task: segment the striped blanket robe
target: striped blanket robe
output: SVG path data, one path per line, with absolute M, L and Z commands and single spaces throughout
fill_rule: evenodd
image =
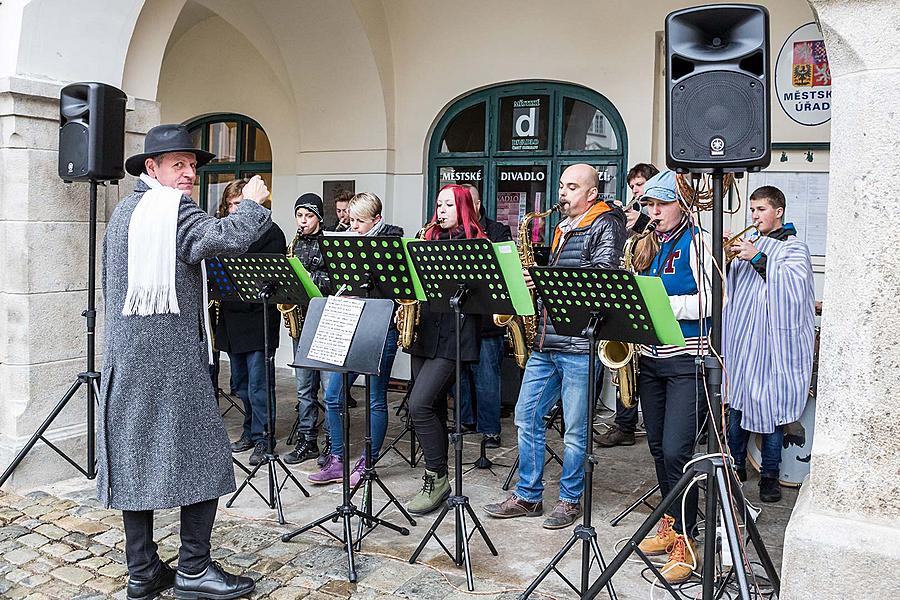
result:
M 803 412 L 808 395 L 813 361 L 815 305 L 813 276 L 808 246 L 794 236 L 781 241 L 763 237 L 753 244 L 767 255 L 766 279 L 761 278 L 749 261 L 736 260 L 731 264 L 727 277 L 728 301 L 723 314 L 723 327 L 727 389 L 731 407 L 742 411 L 742 426 L 744 430 L 761 433 L 772 433 L 775 427 L 798 420 Z

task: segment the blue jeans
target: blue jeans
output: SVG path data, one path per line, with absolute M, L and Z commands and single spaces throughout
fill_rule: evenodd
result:
M 466 363 L 461 370 L 461 390 L 459 394 L 462 423 L 468 424 L 473 422 L 473 415 L 471 397 L 473 378 L 477 412 L 477 432 L 492 435 L 500 433 L 500 416 L 501 386 L 500 371 L 503 354 L 504 336 L 482 337 L 480 345 L 480 360 L 476 363 Z
M 778 478 L 780 474 L 780 467 L 783 439 L 783 426 L 778 425 L 772 433 L 762 435 L 761 464 L 760 473 L 762 477 Z M 741 427 L 742 410 L 730 409 L 728 436 L 728 443 L 735 467 L 739 469 L 746 469 L 746 463 L 747 449 L 750 433 Z
M 315 369 L 295 368 L 296 387 L 298 406 L 298 418 L 297 433 L 302 437 L 314 442 L 318 436 L 318 420 L 319 410 L 317 402 L 321 378 L 321 372 Z M 292 340 L 294 354 L 296 354 L 298 340 Z M 327 421 L 325 427 L 327 431 Z
M 254 443 L 264 442 L 267 413 L 266 367 L 265 363 L 264 352 L 262 350 L 246 353 L 228 353 L 231 365 L 231 384 L 235 392 L 243 402 L 245 411 L 243 427 L 243 435 L 251 438 Z M 274 368 L 270 368 L 270 385 L 275 386 Z
M 561 395 L 565 426 L 562 474 L 560 480 L 559 500 L 577 504 L 582 495 L 584 484 L 584 466 L 586 450 L 588 402 L 587 396 L 588 378 L 588 354 L 532 351 L 525 369 L 515 412 L 515 422 L 518 430 L 519 468 L 519 479 L 516 489 L 516 496 L 528 502 L 541 501 L 543 496 L 543 475 L 546 433 L 544 418 Z
M 370 387 L 372 459 L 377 459 L 385 438 L 388 420 L 387 391 L 392 367 L 397 351 L 397 341 L 398 333 L 396 327 L 390 327 L 388 333 L 380 364 L 381 375 L 372 377 Z M 331 454 L 341 456 L 343 451 L 342 406 L 343 386 L 343 374 L 334 372 L 327 375 L 325 390 L 326 419 L 331 438 Z M 351 383 L 358 374 L 351 371 L 350 376 Z

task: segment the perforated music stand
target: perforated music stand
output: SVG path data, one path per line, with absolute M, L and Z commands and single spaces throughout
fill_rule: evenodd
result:
M 205 260 L 207 279 L 207 295 L 210 302 L 216 304 L 216 310 L 217 316 L 219 309 L 218 303 L 225 301 L 240 301 L 240 297 L 224 270 L 221 261 L 216 257 Z M 216 358 L 215 369 L 215 395 L 217 402 L 222 397 L 230 404 L 222 414 L 223 418 L 230 410 L 235 409 L 243 415 L 245 414 L 243 407 L 236 402 L 233 396 L 223 390 L 218 384 L 219 364 Z M 215 323 L 211 322 L 212 331 L 210 333 L 214 353 L 216 349 L 214 330 L 218 320 L 218 316 Z M 233 458 L 234 463 L 247 473 L 250 471 L 240 463 Z
M 324 261 L 332 283 L 345 295 L 392 300 L 422 297 L 421 286 L 410 264 L 401 238 L 382 236 L 335 237 L 324 237 L 321 244 Z M 416 522 L 378 475 L 375 467 L 379 457 L 372 456 L 371 405 L 370 398 L 372 374 L 366 374 L 364 473 L 349 494 L 351 498 L 361 489 L 363 496 L 361 505 L 365 518 L 360 519 L 356 542 L 359 550 L 363 538 L 369 534 L 377 524 L 371 517 L 378 517 L 391 506 L 395 506 L 412 526 Z M 373 513 L 373 488 L 376 484 L 389 499 L 377 512 Z M 407 417 L 407 428 L 414 440 L 414 431 L 410 425 L 411 420 Z M 349 390 L 346 380 L 343 385 L 344 403 Z M 349 445 L 349 439 L 344 437 L 344 449 Z
M 309 353 L 325 309 L 327 300 L 319 298 L 311 301 L 292 366 L 339 372 L 344 379 L 345 390 L 349 388 L 349 373 L 353 372 L 368 375 L 378 375 L 388 327 L 392 321 L 393 301 L 381 299 L 358 299 L 365 304 L 343 365 L 336 365 L 309 358 Z M 354 554 L 354 544 L 351 519 L 356 516 L 408 536 L 408 529 L 390 523 L 374 515 L 367 515 L 352 505 L 349 483 L 350 474 L 349 455 L 349 408 L 344 394 L 342 406 L 342 430 L 345 442 L 343 448 L 342 503 L 333 511 L 281 537 L 286 542 L 303 533 L 317 527 L 344 545 L 348 561 L 348 580 L 354 583 L 357 579 Z M 342 520 L 342 536 L 338 536 L 323 525 L 328 521 L 336 522 Z
M 596 349 L 600 339 L 647 344 L 668 343 L 684 346 L 684 340 L 673 314 L 664 288 L 659 278 L 642 277 L 623 270 L 553 267 L 531 267 L 529 271 L 557 334 L 587 338 L 589 342 L 586 428 L 587 432 L 585 464 L 583 522 L 574 529 L 572 536 L 520 597 L 526 599 L 552 570 L 581 597 L 588 590 L 590 570 L 594 560 L 605 571 L 606 565 L 598 544 L 596 531 L 591 522 L 593 469 L 596 460 L 593 454 L 593 429 L 596 389 Z M 576 586 L 556 568 L 559 562 L 578 541 L 582 541 L 582 556 L 580 588 Z M 605 585 L 610 598 L 615 600 L 616 594 L 611 580 Z
M 269 351 L 269 303 L 307 304 L 311 297 L 322 296 L 297 258 L 289 258 L 279 254 L 246 254 L 238 257 L 219 257 L 226 279 L 236 290 L 241 300 L 245 302 L 259 302 L 263 304 L 264 354 L 266 368 L 267 414 L 265 430 L 266 442 L 266 452 L 260 462 L 248 473 L 246 478 L 226 503 L 226 507 L 230 507 L 247 485 L 256 492 L 270 508 L 276 509 L 279 523 L 285 524 L 280 493 L 287 481 L 292 481 L 305 496 L 309 498 L 309 493 L 274 451 L 275 411 L 274 383 L 271 379 L 274 368 L 274 358 Z M 268 497 L 263 495 L 252 483 L 252 479 L 264 465 L 268 470 Z M 282 468 L 286 476 L 285 480 L 279 484 L 276 464 Z
M 456 356 L 456 389 L 460 390 L 461 382 L 460 332 L 463 314 L 509 314 L 532 315 L 534 310 L 522 273 L 522 267 L 513 242 L 493 244 L 484 239 L 467 240 L 419 241 L 408 243 L 407 249 L 431 308 L 438 312 L 455 312 Z M 468 540 L 477 529 L 494 557 L 498 553 L 463 492 L 462 483 L 463 474 L 462 441 L 460 402 L 454 402 L 455 432 L 449 437 L 454 447 L 455 488 L 438 517 L 409 560 L 413 564 L 432 536 L 457 566 L 465 566 L 468 590 L 472 591 L 474 586 Z M 455 512 L 455 554 L 451 553 L 437 535 L 436 530 L 451 508 Z M 475 528 L 469 533 L 466 521 L 467 513 Z

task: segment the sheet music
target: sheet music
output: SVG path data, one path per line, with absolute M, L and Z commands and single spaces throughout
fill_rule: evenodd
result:
M 309 359 L 339 366 L 344 366 L 348 352 L 365 304 L 362 300 L 344 297 L 330 296 L 327 300 L 308 354 Z
M 786 196 L 786 212 L 784 221 L 793 223 L 797 229 L 798 237 L 808 245 L 812 256 L 824 256 L 826 251 L 828 184 L 828 173 L 824 172 L 765 172 L 748 174 L 748 196 L 757 188 L 764 185 L 772 185 L 779 188 Z M 748 225 L 752 222 L 748 207 L 745 220 Z

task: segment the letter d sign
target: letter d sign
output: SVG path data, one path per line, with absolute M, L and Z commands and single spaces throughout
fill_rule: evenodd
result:
M 514 119 L 514 132 L 516 137 L 534 137 L 537 117 L 537 107 L 531 107 L 529 108 L 522 108 L 514 109 L 513 113 Z

